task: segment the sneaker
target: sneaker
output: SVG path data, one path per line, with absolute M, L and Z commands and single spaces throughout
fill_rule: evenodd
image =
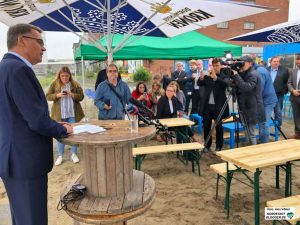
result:
M 221 151 L 222 148 L 216 147 L 215 149 L 216 153 L 217 151 Z
M 71 156 L 71 161 L 72 159 L 73 163 L 78 163 L 79 161 L 79 159 L 77 155 L 73 153 Z
M 58 157 L 55 163 L 55 166 L 58 166 L 62 164 L 63 160 L 62 156 L 58 156 Z

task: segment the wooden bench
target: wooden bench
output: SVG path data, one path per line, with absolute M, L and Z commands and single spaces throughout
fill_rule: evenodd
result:
M 293 196 L 285 198 L 269 201 L 266 202 L 267 207 L 284 207 L 288 208 L 292 207 L 295 208 L 295 218 L 294 216 L 291 220 L 287 220 L 289 223 L 295 225 L 295 224 L 299 225 L 300 223 L 300 195 L 295 195 L 297 196 Z M 277 224 L 276 223 L 276 219 L 274 222 L 273 220 L 273 225 Z
M 200 160 L 201 154 L 200 156 L 200 151 L 203 147 L 203 145 L 197 142 L 192 142 L 194 143 L 184 143 L 180 144 L 162 145 L 153 146 L 141 147 L 132 148 L 133 156 L 135 156 L 135 161 L 136 169 L 140 170 L 142 161 L 145 157 L 148 154 L 163 153 L 172 152 L 187 151 L 185 155 L 186 155 L 186 157 L 192 156 L 190 157 L 194 159 L 192 161 L 191 159 L 192 165 L 192 170 L 194 173 L 194 161 L 196 161 L 198 168 L 198 174 L 200 177 Z
M 215 164 L 210 165 L 210 167 L 217 175 L 216 192 L 216 199 L 218 198 L 219 182 L 220 179 L 225 181 L 226 184 L 227 180 L 227 174 L 226 161 L 225 163 L 221 163 Z M 232 177 L 232 173 L 237 170 L 239 169 L 234 165 L 230 163 L 229 164 L 229 179 L 230 177 L 229 184 L 231 181 Z M 230 187 L 230 184 L 229 185 Z

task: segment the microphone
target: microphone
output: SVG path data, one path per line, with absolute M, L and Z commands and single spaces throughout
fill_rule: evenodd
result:
M 129 103 L 126 107 L 126 111 L 131 115 L 138 115 L 139 120 L 143 121 L 144 123 L 148 125 L 152 125 L 153 123 L 153 122 L 149 120 L 139 113 L 138 107 L 130 103 L 130 105 Z
M 144 109 L 142 110 L 146 111 L 152 115 L 154 115 L 154 112 L 148 108 L 139 101 L 132 97 L 129 99 L 129 102 L 138 107 L 139 108 Z
M 134 105 L 130 103 L 130 105 L 129 103 L 126 107 L 126 111 L 131 115 L 135 115 L 138 114 L 138 108 Z

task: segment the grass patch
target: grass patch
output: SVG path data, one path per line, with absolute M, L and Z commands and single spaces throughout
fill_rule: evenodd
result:
M 51 74 L 52 75 L 42 76 L 37 76 L 38 79 L 43 89 L 47 88 L 55 78 L 55 75 Z

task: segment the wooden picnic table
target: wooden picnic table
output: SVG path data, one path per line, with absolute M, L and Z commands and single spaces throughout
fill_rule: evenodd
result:
M 261 173 L 261 169 L 272 166 L 276 166 L 286 164 L 286 172 L 285 195 L 287 198 L 291 193 L 291 179 L 291 166 L 290 162 L 296 160 L 300 160 L 300 140 L 291 139 L 275 142 L 238 148 L 231 150 L 221 151 L 216 153 L 222 159 L 228 163 L 231 163 L 243 169 L 245 169 L 255 174 L 253 182 L 254 186 L 254 197 L 255 219 L 255 224 L 258 225 L 260 224 L 259 205 L 260 207 L 259 190 L 259 177 Z M 226 192 L 227 200 L 226 198 L 227 215 L 229 215 L 229 184 L 227 181 Z M 228 165 L 227 168 L 227 179 L 229 175 L 228 172 Z
M 83 158 L 84 168 L 83 175 L 74 180 L 68 182 L 61 192 L 61 197 L 65 195 L 73 184 L 79 182 L 87 187 L 87 192 L 84 198 L 69 205 L 66 211 L 75 221 L 92 224 L 108 224 L 121 225 L 125 224 L 128 219 L 135 217 L 148 209 L 153 203 L 155 191 L 155 184 L 152 178 L 143 172 L 133 170 L 132 146 L 137 143 L 146 141 L 155 135 L 155 127 L 140 127 L 137 133 L 131 133 L 130 128 L 129 121 L 107 120 L 92 120 L 87 123 L 107 128 L 107 131 L 93 134 L 83 133 L 72 135 L 62 140 L 63 143 L 70 145 L 79 145 L 80 149 L 83 153 Z M 74 125 L 80 125 L 81 123 Z
M 191 126 L 195 124 L 194 122 L 188 119 L 184 118 L 169 118 L 167 119 L 159 119 L 159 120 L 164 126 L 171 127 L 187 126 Z
M 183 143 L 190 142 L 186 140 L 189 140 L 188 131 L 188 127 L 193 125 L 196 124 L 192 121 L 188 119 L 182 117 L 180 118 L 173 118 L 163 119 L 159 119 L 159 122 L 165 126 L 167 126 L 171 130 L 175 131 L 176 135 L 177 143 Z M 168 144 L 168 138 L 166 138 L 166 144 Z M 172 138 L 171 141 L 172 143 Z M 182 128 L 184 129 L 181 129 Z

